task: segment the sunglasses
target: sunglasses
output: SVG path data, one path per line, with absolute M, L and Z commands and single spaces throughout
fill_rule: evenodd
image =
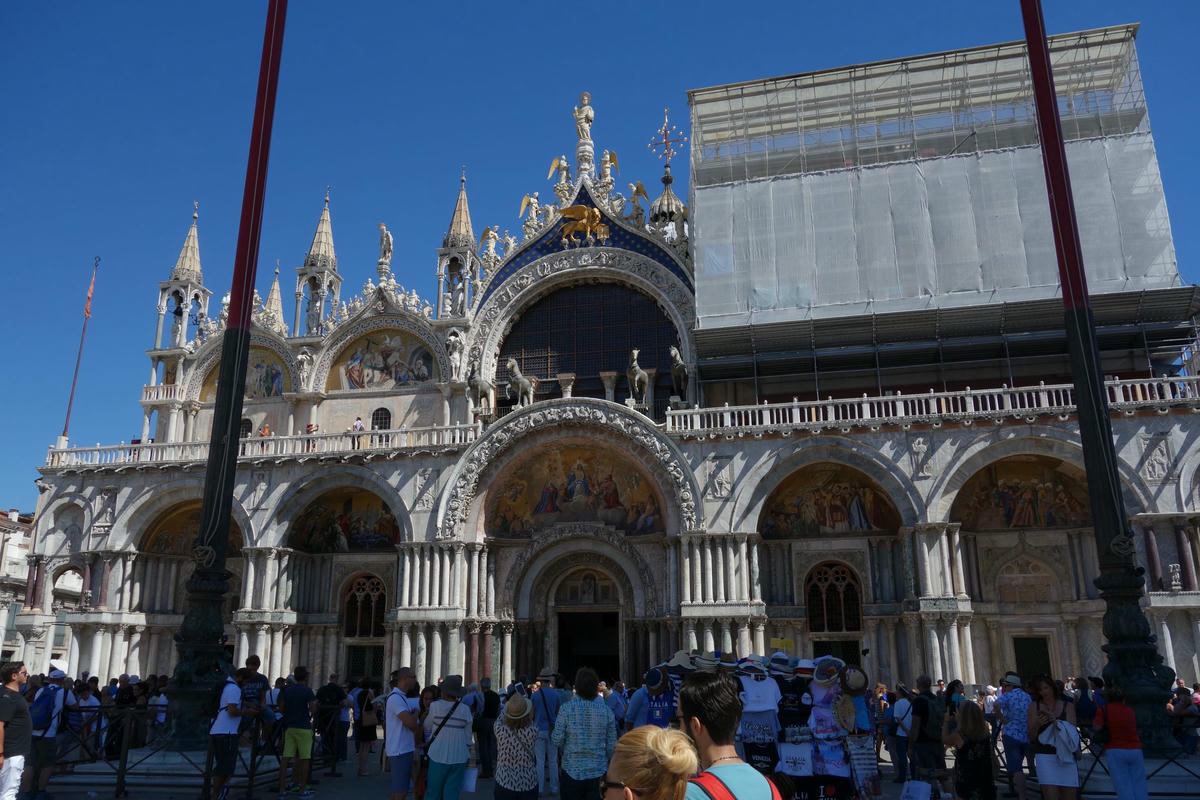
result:
M 620 782 L 610 781 L 602 777 L 599 781 L 599 790 L 602 795 L 611 789 L 618 789 L 622 790 L 629 788 L 632 793 L 639 796 L 642 794 L 641 790 L 626 786 L 626 784 Z

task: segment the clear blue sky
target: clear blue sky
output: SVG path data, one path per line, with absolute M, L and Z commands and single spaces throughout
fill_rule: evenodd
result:
M 541 3 L 379 3 L 293 0 L 289 11 L 271 157 L 258 285 L 264 297 L 279 258 L 287 317 L 295 274 L 313 234 L 326 184 L 333 184 L 331 213 L 345 296 L 354 295 L 375 271 L 378 222 L 386 222 L 396 238 L 393 266 L 401 283 L 432 299 L 436 249 L 450 221 L 461 165 L 465 164 L 475 232 L 492 223 L 515 230 L 523 193 L 548 190 L 548 162 L 575 145 L 571 109 L 582 89 L 594 95 L 596 145 L 620 153 L 622 182 L 640 178 L 655 196 L 659 167 L 645 149 L 666 105 L 687 129 L 686 89 L 1023 38 L 1018 0 L 989 3 Z M 50 2 L 9 0 L 0 7 L 0 81 L 5 123 L 0 129 L 0 238 L 7 303 L 0 324 L 8 379 L 1 401 L 0 506 L 34 510 L 36 468 L 61 430 L 93 256 L 102 259 L 70 433 L 75 445 L 124 442 L 140 434 L 140 389 L 147 379 L 159 281 L 167 279 L 189 225 L 193 200 L 200 201 L 200 252 L 215 311 L 229 288 L 266 2 Z M 1139 55 L 1182 274 L 1189 283 L 1198 278 L 1195 187 L 1200 176 L 1193 148 L 1200 122 L 1196 101 L 1198 4 L 1046 0 L 1047 27 L 1051 34 L 1140 20 Z

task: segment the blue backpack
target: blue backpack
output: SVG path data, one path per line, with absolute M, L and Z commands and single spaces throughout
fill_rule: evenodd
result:
M 31 723 L 34 730 L 42 730 L 48 728 L 53 723 L 56 710 L 56 704 L 58 693 L 62 688 L 50 684 L 38 693 L 30 710 Z

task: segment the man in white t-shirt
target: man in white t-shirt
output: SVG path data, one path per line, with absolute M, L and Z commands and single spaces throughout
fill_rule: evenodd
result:
M 235 772 L 238 753 L 238 736 L 241 717 L 259 714 L 258 706 L 242 709 L 242 685 L 254 674 L 246 668 L 239 668 L 232 677 L 227 678 L 219 699 L 219 710 L 210 728 L 209 733 L 213 743 L 213 766 L 212 799 L 217 800 L 227 800 L 229 780 Z
M 898 698 L 892 707 L 893 720 L 896 726 L 896 744 L 892 751 L 896 773 L 894 782 L 903 784 L 907 779 L 908 755 L 908 740 L 913 722 L 911 697 L 907 689 L 901 685 L 897 689 Z
M 407 696 L 416 684 L 415 671 L 410 667 L 402 667 L 397 673 L 397 686 L 384 698 L 385 752 L 389 761 L 391 784 L 390 800 L 404 800 L 409 790 L 415 747 L 414 732 L 421 726 L 418 715 L 420 699 Z

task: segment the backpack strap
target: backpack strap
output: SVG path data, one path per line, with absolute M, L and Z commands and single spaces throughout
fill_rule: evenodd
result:
M 697 776 L 688 782 L 700 787 L 711 800 L 737 800 L 725 783 L 714 773 L 707 771 L 703 771 Z M 781 795 L 776 785 L 769 777 L 763 776 L 771 789 L 771 800 L 781 800 Z

